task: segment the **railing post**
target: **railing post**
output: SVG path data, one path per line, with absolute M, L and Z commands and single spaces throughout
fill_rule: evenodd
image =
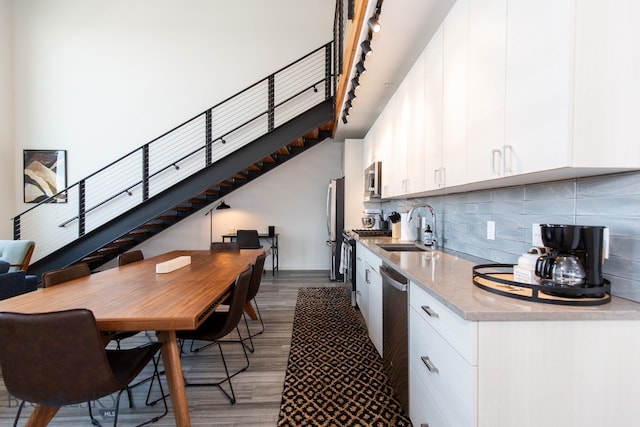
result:
M 14 240 L 20 240 L 20 238 L 21 216 L 17 216 L 13 218 L 13 232 Z
M 85 180 L 81 180 L 79 183 L 79 187 L 78 189 L 79 193 L 78 212 L 78 236 L 80 237 L 85 234 L 85 229 L 86 211 L 85 207 L 86 197 Z
M 332 93 L 333 84 L 331 76 L 332 75 L 331 70 L 332 63 L 331 58 L 332 58 L 331 51 L 332 44 L 330 43 L 325 46 L 325 100 L 327 100 L 331 97 Z
M 145 144 L 142 149 L 142 164 L 142 200 L 145 201 L 149 199 L 149 144 Z
M 268 77 L 268 131 L 271 132 L 274 130 L 275 126 L 275 77 L 273 74 Z
M 208 109 L 205 114 L 206 118 L 205 122 L 206 142 L 206 147 L 205 154 L 206 160 L 206 166 L 211 165 L 212 161 L 212 109 Z

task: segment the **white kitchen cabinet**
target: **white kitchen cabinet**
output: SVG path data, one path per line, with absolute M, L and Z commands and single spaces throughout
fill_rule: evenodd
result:
M 414 425 L 427 424 L 431 427 L 448 426 L 468 426 L 477 425 L 477 328 L 477 322 L 465 321 L 447 308 L 418 285 L 411 281 L 409 293 L 409 368 L 411 373 L 409 381 L 410 392 L 410 416 Z M 432 407 L 434 411 L 425 411 L 423 407 Z
M 467 175 L 468 182 L 476 182 L 501 177 L 504 171 L 505 131 L 506 52 L 507 0 L 470 0 L 469 10 L 468 119 Z
M 381 262 L 380 258 L 361 244 L 357 243 L 356 252 L 356 260 L 357 282 L 356 301 L 364 320 L 368 330 L 370 338 L 380 355 L 382 355 L 382 278 L 379 272 Z
M 467 163 L 467 119 L 468 85 L 469 0 L 458 0 L 445 19 L 443 25 L 443 95 L 442 162 L 439 179 L 441 187 L 449 187 L 465 183 Z
M 407 142 L 405 129 L 400 128 L 400 124 L 398 108 L 400 93 L 396 92 L 387 103 L 383 112 L 380 117 L 380 121 L 377 133 L 380 137 L 386 156 L 384 157 L 382 173 L 382 197 L 391 197 L 401 194 L 402 182 L 405 171 L 403 165 L 406 161 Z
M 569 320 L 501 321 L 468 321 L 463 319 L 418 284 L 411 281 L 409 293 L 409 365 L 411 374 L 409 381 L 410 417 L 414 425 L 472 427 L 512 427 L 566 426 L 597 427 L 606 425 L 631 427 L 637 424 L 637 397 L 640 393 L 639 370 L 636 365 L 640 354 L 640 344 L 637 321 L 627 320 L 574 321 Z
M 468 78 L 468 0 L 459 0 L 453 7 L 424 50 L 425 72 L 423 117 L 424 145 L 424 183 L 422 190 L 412 187 L 412 193 L 439 189 L 464 183 L 466 177 Z
M 508 148 L 504 153 L 502 174 L 506 176 L 553 169 L 570 165 L 569 151 L 571 138 L 570 129 L 573 86 L 572 73 L 573 69 L 572 52 L 574 30 L 572 0 L 543 0 L 539 1 L 510 1 L 508 5 L 506 32 L 505 144 Z
M 369 293 L 370 285 L 368 282 L 367 264 L 364 255 L 368 251 L 361 243 L 356 243 L 356 302 L 365 323 L 368 324 L 369 302 Z
M 424 111 L 424 55 L 421 55 L 401 83 L 398 89 L 386 106 L 379 121 L 380 126 L 376 131 L 383 136 L 384 142 L 387 146 L 383 176 L 383 197 L 395 197 L 421 190 L 424 186 L 424 123 L 423 119 Z
M 425 145 L 424 154 L 424 174 L 425 190 L 439 189 L 443 184 L 442 177 L 442 130 L 443 122 L 442 103 L 443 96 L 442 89 L 443 71 L 442 66 L 443 44 L 443 30 L 441 25 L 428 44 L 424 52 L 425 60 L 424 113 L 424 141 Z
M 369 270 L 369 290 L 368 329 L 370 338 L 381 357 L 383 353 L 383 308 L 382 297 L 383 293 L 382 286 L 382 278 L 380 272 L 381 261 L 379 257 L 369 250 L 366 255 L 366 259 Z
M 424 185 L 420 188 L 400 176 L 400 192 L 390 184 L 382 197 L 438 194 L 450 187 L 460 191 L 634 170 L 640 169 L 640 121 L 636 120 L 640 94 L 640 51 L 635 45 L 640 36 L 640 3 L 632 0 L 609 1 L 601 0 L 552 0 L 530 1 L 500 0 L 458 0 L 424 50 L 424 103 L 416 105 L 415 111 L 423 110 L 424 156 Z M 386 173 L 397 174 L 397 163 L 388 152 L 380 153 Z M 407 136 L 403 128 L 388 131 L 383 139 L 390 148 L 394 144 L 392 135 L 400 135 L 401 141 Z M 410 145 L 398 147 L 397 158 L 415 159 Z M 393 111 L 406 111 L 403 99 L 410 99 L 399 91 Z

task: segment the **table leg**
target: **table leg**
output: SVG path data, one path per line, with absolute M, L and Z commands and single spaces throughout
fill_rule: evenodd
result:
M 58 411 L 60 407 L 52 407 L 37 405 L 32 413 L 30 417 L 25 425 L 25 427 L 47 426 L 48 424 Z
M 174 413 L 176 424 L 179 427 L 191 427 L 190 418 L 181 364 L 178 344 L 175 331 L 159 331 L 157 334 L 160 342 L 163 344 L 161 349 L 162 357 Z
M 252 320 L 256 320 L 259 318 L 258 317 L 250 301 L 248 303 L 247 301 L 244 307 L 244 310 L 249 316 Z

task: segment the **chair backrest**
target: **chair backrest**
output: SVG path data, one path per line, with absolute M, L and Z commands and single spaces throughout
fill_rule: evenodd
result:
M 247 301 L 250 301 L 254 299 L 259 289 L 263 273 L 266 254 L 262 253 L 257 257 L 253 267 L 252 275 L 248 293 L 247 297 Z
M 10 267 L 9 271 L 18 271 L 20 270 L 27 271 L 35 246 L 35 242 L 30 240 L 0 240 L 0 259 L 9 263 Z
M 94 400 L 110 393 L 109 386 L 113 376 L 104 348 L 103 342 L 92 312 L 85 309 L 75 309 L 64 311 L 34 314 L 0 313 L 0 366 L 7 390 L 18 399 L 49 406 L 61 406 Z
M 210 246 L 210 250 L 213 251 L 238 251 L 240 250 L 240 246 L 238 242 L 211 242 Z
M 120 266 L 135 262 L 137 262 L 143 260 L 144 258 L 143 252 L 140 250 L 134 250 L 129 252 L 123 253 L 118 256 L 118 265 Z
M 62 269 L 50 271 L 43 274 L 42 279 L 43 287 L 48 287 L 72 280 L 77 278 L 87 276 L 91 274 L 91 271 L 87 263 L 82 262 Z
M 230 297 L 230 304 L 224 324 L 220 331 L 219 336 L 222 337 L 228 334 L 235 329 L 241 319 L 246 301 L 251 279 L 252 267 L 248 266 L 245 270 L 238 275 L 235 281 Z
M 237 236 L 236 240 L 240 246 L 241 249 L 256 249 L 261 247 L 259 239 L 257 230 L 237 230 Z

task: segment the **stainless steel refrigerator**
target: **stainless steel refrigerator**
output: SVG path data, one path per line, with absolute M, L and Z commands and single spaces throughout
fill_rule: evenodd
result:
M 340 271 L 342 240 L 342 233 L 344 226 L 344 178 L 337 178 L 330 181 L 327 192 L 327 234 L 328 239 L 326 243 L 330 250 L 331 258 L 330 279 L 333 281 L 344 281 L 343 275 Z

